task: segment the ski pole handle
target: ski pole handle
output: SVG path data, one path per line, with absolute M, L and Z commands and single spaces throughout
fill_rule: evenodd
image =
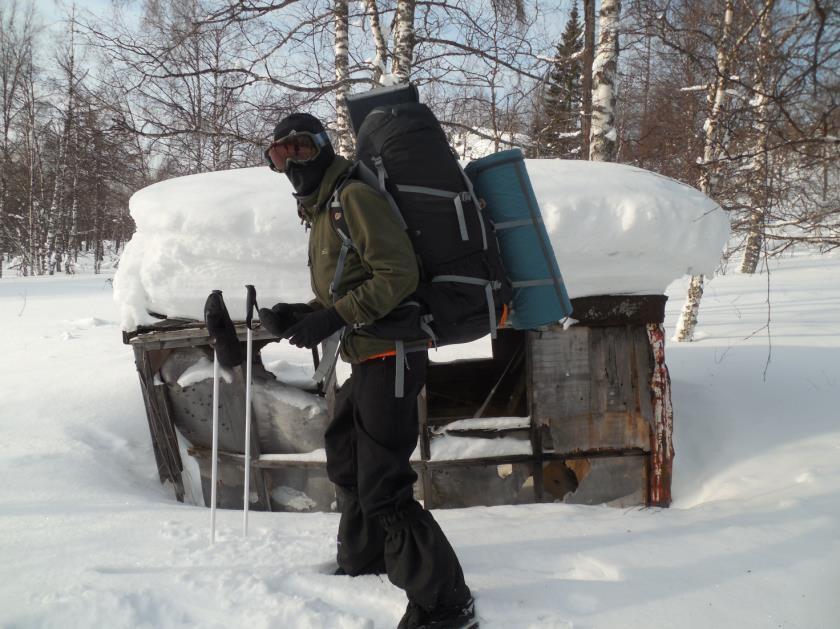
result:
M 258 307 L 255 287 L 252 285 L 246 285 L 246 325 L 248 329 L 253 329 L 252 322 L 253 313 L 255 309 L 258 311 Z

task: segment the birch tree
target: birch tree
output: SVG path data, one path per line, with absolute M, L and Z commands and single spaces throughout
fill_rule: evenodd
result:
M 732 41 L 732 26 L 734 14 L 734 0 L 726 0 L 717 46 L 715 86 L 708 92 L 709 110 L 704 126 L 705 138 L 699 185 L 700 191 L 711 197 L 716 180 L 717 159 L 721 148 L 719 144 L 719 124 L 727 96 L 727 90 L 735 51 Z M 704 276 L 700 274 L 691 277 L 685 302 L 677 325 L 676 340 L 680 342 L 693 341 L 697 322 L 698 313 L 704 290 Z
M 397 0 L 394 33 L 394 48 L 392 68 L 392 72 L 398 83 L 408 83 L 411 72 L 414 50 L 416 39 L 414 23 L 416 0 Z
M 581 84 L 582 94 L 581 113 L 582 153 L 584 159 L 589 159 L 592 116 L 592 87 L 595 44 L 595 0 L 583 0 L 583 12 L 584 36 L 582 58 L 582 71 Z
M 353 143 L 349 111 L 347 107 L 346 97 L 349 91 L 349 62 L 348 58 L 349 50 L 349 33 L 348 0 L 334 0 L 335 24 L 335 73 L 336 87 L 335 96 L 337 148 L 339 154 L 345 157 L 350 157 L 353 152 Z
M 741 272 L 750 274 L 756 271 L 762 247 L 764 226 L 767 216 L 769 197 L 769 186 L 770 94 L 773 88 L 771 77 L 771 19 L 774 0 L 766 0 L 759 23 L 759 34 L 758 57 L 753 77 L 753 86 L 756 94 L 751 101 L 755 111 L 754 155 L 749 166 L 750 177 L 749 192 L 751 209 L 749 219 L 749 225 L 741 268 Z
M 615 161 L 617 133 L 615 126 L 616 80 L 618 57 L 618 29 L 621 5 L 620 0 L 602 0 L 599 16 L 599 42 L 593 66 L 592 107 L 592 119 L 590 135 L 589 159 L 599 161 Z

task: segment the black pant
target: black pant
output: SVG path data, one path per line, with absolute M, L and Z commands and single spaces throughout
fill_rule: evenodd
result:
M 325 434 L 328 476 L 336 486 L 341 517 L 338 534 L 338 565 L 351 575 L 385 571 L 392 583 L 405 590 L 410 600 L 429 610 L 463 605 L 470 597 L 459 562 L 451 546 L 433 517 L 413 499 L 413 484 L 417 478 L 408 460 L 416 445 L 418 434 L 417 397 L 426 380 L 427 352 L 408 353 L 405 374 L 404 398 L 395 398 L 394 391 L 396 361 L 394 357 L 372 360 L 352 367 L 352 376 L 337 393 L 334 416 Z

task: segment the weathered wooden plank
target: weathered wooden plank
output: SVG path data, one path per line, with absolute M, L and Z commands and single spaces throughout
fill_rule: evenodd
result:
M 170 476 L 168 464 L 162 451 L 158 436 L 157 419 L 154 412 L 150 398 L 149 386 L 146 381 L 144 366 L 143 352 L 140 348 L 134 347 L 135 363 L 141 388 L 141 392 L 146 410 L 147 425 L 148 423 L 157 468 L 160 481 L 165 482 Z
M 183 467 L 170 405 L 164 386 L 156 385 L 151 390 L 156 399 L 155 406 L 160 419 L 160 423 L 162 430 L 162 435 L 165 445 L 164 449 L 167 453 L 171 466 L 178 471 L 172 480 L 175 490 L 176 498 L 182 503 L 185 495 L 182 476 Z
M 593 451 L 622 448 L 649 448 L 650 425 L 638 411 L 639 377 L 634 373 L 636 365 L 633 327 L 609 328 L 588 328 L 576 326 L 563 332 L 558 326 L 532 338 L 533 383 L 531 395 L 536 421 L 550 426 L 551 442 L 549 447 L 560 453 Z M 566 356 L 568 360 L 560 378 L 551 376 L 557 372 L 555 365 L 547 366 L 546 354 Z
M 145 332 L 129 338 L 128 343 L 133 346 L 140 346 L 147 350 L 174 349 L 172 348 L 206 346 L 210 345 L 210 338 L 204 325 L 195 326 L 170 330 Z M 278 338 L 259 326 L 253 330 L 253 341 L 259 341 L 272 340 Z M 247 327 L 243 324 L 235 326 L 239 340 L 245 342 L 247 338 Z
M 166 407 L 162 405 L 158 398 L 159 394 L 154 384 L 154 373 L 151 369 L 150 356 L 146 353 L 135 348 L 135 360 L 147 413 L 147 419 L 149 426 L 161 482 L 168 480 L 173 484 L 176 497 L 179 501 L 183 501 L 184 491 L 181 473 L 183 468 L 173 427 L 165 415 Z
M 552 417 L 572 417 L 590 413 L 589 342 L 590 332 L 588 328 L 577 327 L 564 331 L 553 328 L 543 332 L 532 332 L 529 336 L 530 352 L 531 388 L 530 403 L 533 407 L 532 416 L 537 424 L 550 425 Z
M 632 370 L 633 362 L 633 338 L 632 329 L 628 326 L 619 328 L 604 328 L 598 331 L 603 335 L 604 344 L 607 390 L 605 411 L 610 412 L 621 412 L 630 413 L 635 411 L 636 392 L 633 385 Z
M 651 431 L 654 431 L 654 413 L 650 388 L 654 365 L 654 360 L 650 341 L 646 327 L 636 325 L 633 329 L 633 337 L 634 361 L 636 376 L 637 409 L 639 413 L 648 423 Z

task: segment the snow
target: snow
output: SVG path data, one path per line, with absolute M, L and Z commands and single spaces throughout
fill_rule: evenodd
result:
M 306 301 L 312 298 L 307 269 L 307 238 L 299 219 L 287 179 L 263 167 L 194 175 L 164 181 L 142 189 L 131 197 L 130 210 L 138 229 L 122 254 L 114 282 L 114 295 L 120 307 L 119 321 L 123 331 L 156 321 L 148 312 L 202 320 L 204 302 L 212 289 L 222 289 L 228 309 L 234 319 L 245 318 L 245 284 L 255 284 L 261 305 L 269 306 L 279 301 Z M 527 160 L 527 167 L 571 298 L 610 293 L 662 294 L 669 283 L 685 274 L 712 273 L 728 235 L 728 216 L 712 201 L 694 189 L 663 176 L 626 165 L 572 160 Z
M 318 504 L 310 498 L 303 492 L 293 488 L 284 486 L 280 486 L 272 490 L 271 494 L 272 498 L 280 504 L 295 511 L 307 511 L 313 509 Z
M 186 369 L 178 379 L 177 384 L 181 387 L 185 387 L 213 378 L 214 363 L 205 357 L 201 357 L 196 363 Z M 229 384 L 233 383 L 233 375 L 230 370 L 220 366 L 219 371 L 220 378 L 225 382 Z
M 326 462 L 326 450 L 322 448 L 306 453 L 284 454 L 261 454 L 260 459 L 264 461 L 299 461 L 322 462 Z
M 443 428 L 447 431 L 470 430 L 506 430 L 528 428 L 530 425 L 530 417 L 488 417 L 484 418 L 473 418 L 451 422 Z
M 511 437 L 503 437 L 492 439 L 488 439 L 476 437 L 464 437 L 445 434 L 431 440 L 430 447 L 431 460 L 437 461 L 448 460 L 458 460 L 497 456 L 533 454 L 530 439 L 519 439 Z
M 669 509 L 615 508 L 552 504 L 442 510 L 434 512 L 462 561 L 484 628 L 646 629 L 656 627 L 764 629 L 768 627 L 829 629 L 838 626 L 840 567 L 840 365 L 837 358 L 840 347 L 840 258 L 802 255 L 770 263 L 770 347 L 767 334 L 767 276 L 726 275 L 707 282 L 695 344 L 667 344 L 675 411 L 674 505 Z M 91 317 L 108 323 L 119 319 L 108 277 L 82 274 L 71 276 L 0 279 L 0 402 L 3 446 L 0 457 L 0 626 L 21 628 L 252 627 L 377 629 L 394 627 L 405 606 L 405 595 L 382 577 L 332 577 L 337 514 L 251 513 L 248 538 L 241 536 L 241 512 L 219 511 L 216 546 L 209 547 L 209 510 L 175 501 L 171 489 L 159 483 L 133 357 L 114 322 L 79 329 L 74 323 Z M 672 334 L 688 278 L 671 284 L 665 325 Z M 304 366 L 309 355 L 283 350 L 283 361 Z M 77 338 L 69 344 L 59 339 L 70 330 Z

